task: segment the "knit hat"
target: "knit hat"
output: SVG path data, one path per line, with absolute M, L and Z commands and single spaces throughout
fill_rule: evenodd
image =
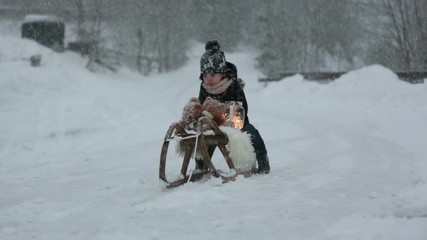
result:
M 225 73 L 227 70 L 227 66 L 225 56 L 223 51 L 221 50 L 220 45 L 217 41 L 218 40 L 211 40 L 206 43 L 205 49 L 205 53 L 202 56 L 200 62 L 200 69 L 202 74 L 209 73 Z

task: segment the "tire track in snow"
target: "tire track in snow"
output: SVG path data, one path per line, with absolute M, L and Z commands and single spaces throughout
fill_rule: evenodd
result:
M 395 195 L 400 191 L 412 186 L 415 180 L 406 178 L 417 168 L 412 163 L 416 160 L 413 155 L 402 147 L 397 142 L 382 138 L 376 135 L 364 127 L 362 123 L 351 123 L 341 124 L 335 120 L 312 116 L 306 114 L 297 116 L 293 115 L 281 115 L 264 108 L 261 112 L 273 124 L 291 127 L 292 136 L 279 136 L 270 141 L 268 137 L 264 137 L 271 156 L 272 172 L 274 180 L 272 184 L 282 184 L 284 188 L 296 202 L 306 199 L 317 199 L 312 204 L 318 204 L 323 210 L 340 208 L 350 214 L 352 210 L 362 212 L 368 209 L 380 209 L 384 203 L 393 204 Z M 295 210 L 294 215 L 303 210 Z M 338 212 L 334 215 L 343 215 Z M 348 204 L 352 207 L 344 207 Z

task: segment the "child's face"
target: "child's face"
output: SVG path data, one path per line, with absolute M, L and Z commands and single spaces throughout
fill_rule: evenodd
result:
M 220 82 L 223 79 L 224 75 L 220 73 L 205 73 L 207 74 L 203 74 L 203 81 L 206 85 L 211 86 L 213 86 Z

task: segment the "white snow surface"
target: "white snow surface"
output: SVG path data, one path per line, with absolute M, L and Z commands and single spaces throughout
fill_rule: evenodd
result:
M 128 239 L 314 239 L 337 240 L 346 239 L 427 240 L 427 84 L 407 84 L 399 80 L 393 72 L 379 65 L 370 66 L 351 72 L 328 84 L 309 82 L 298 75 L 265 85 L 256 80 L 263 75 L 254 67 L 256 56 L 249 51 L 226 53 L 227 59 L 238 65 L 240 77 L 245 80 L 250 119 L 263 137 L 269 153 L 271 173 L 244 178 L 225 184 L 214 178 L 168 190 L 158 178 L 160 150 L 166 130 L 172 122 L 179 120 L 183 106 L 192 97 L 197 97 L 199 88 L 199 59 L 204 49 L 202 44 L 195 44 L 188 65 L 174 72 L 145 77 L 124 68 L 117 73 L 93 73 L 84 68 L 87 61 L 72 53 L 56 53 L 30 41 L 12 37 L 0 37 L 0 240 L 53 239 L 60 240 L 91 239 L 115 240 Z M 179 174 L 181 159 L 171 151 L 168 157 L 167 174 Z M 42 54 L 41 67 L 31 67 L 28 58 L 35 54 Z
M 29 14 L 30 15 L 26 15 L 24 19 L 24 22 L 37 22 L 41 21 L 46 22 L 63 22 L 63 20 L 55 16 L 47 15 Z

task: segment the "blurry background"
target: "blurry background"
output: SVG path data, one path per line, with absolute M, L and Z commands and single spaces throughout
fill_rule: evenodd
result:
M 61 18 L 66 25 L 65 43 L 74 42 L 96 43 L 97 54 L 109 53 L 115 56 L 115 64 L 125 65 L 146 75 L 157 72 L 165 72 L 179 68 L 186 63 L 186 53 L 193 41 L 203 42 L 212 38 L 218 39 L 225 51 L 233 52 L 243 46 L 252 48 L 259 51 L 258 66 L 267 76 L 274 76 L 277 72 L 314 71 L 346 71 L 372 64 L 381 64 L 395 71 L 427 71 L 427 1 L 423 0 L 270 0 L 266 1 L 246 0 L 218 0 L 214 1 L 202 0 L 98 0 L 0 0 L 0 23 L 3 28 L 20 35 L 21 25 L 28 14 L 50 15 Z

